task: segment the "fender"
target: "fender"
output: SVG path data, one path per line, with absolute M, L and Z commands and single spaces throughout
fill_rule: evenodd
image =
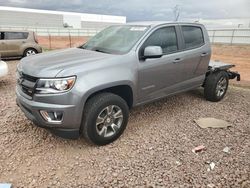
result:
M 90 89 L 83 95 L 81 103 L 84 104 L 83 107 L 84 107 L 86 102 L 89 97 L 95 93 L 96 93 L 103 90 L 114 87 L 121 86 L 126 86 L 130 87 L 131 91 L 132 91 L 133 99 L 136 99 L 135 93 L 137 93 L 133 91 L 135 91 L 135 87 L 133 83 L 131 81 L 127 80 L 122 80 L 124 81 L 119 81 L 111 83 L 108 83 L 101 85 L 95 87 Z M 135 103 L 135 100 L 133 100 L 133 107 Z

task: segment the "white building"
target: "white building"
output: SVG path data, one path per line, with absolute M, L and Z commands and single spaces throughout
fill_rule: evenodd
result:
M 41 28 L 39 27 L 52 28 L 57 28 L 70 27 L 78 29 L 83 28 L 94 28 L 96 29 L 105 27 L 109 25 L 115 24 L 126 23 L 126 17 L 122 16 L 103 15 L 95 14 L 78 13 L 72 12 L 54 11 L 44 10 L 32 9 L 22 8 L 10 7 L 0 6 L 0 27 L 11 27 L 15 26 L 26 27 L 34 27 Z

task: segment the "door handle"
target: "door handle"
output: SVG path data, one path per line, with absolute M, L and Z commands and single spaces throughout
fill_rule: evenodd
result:
M 178 63 L 182 61 L 182 59 L 181 58 L 177 58 L 172 62 L 174 63 Z
M 201 54 L 201 57 L 207 56 L 209 54 L 205 52 Z

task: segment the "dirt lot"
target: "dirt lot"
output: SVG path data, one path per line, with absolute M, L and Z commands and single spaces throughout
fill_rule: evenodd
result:
M 218 103 L 212 103 L 204 100 L 201 90 L 196 90 L 165 99 L 151 104 L 136 108 L 132 111 L 128 127 L 120 139 L 108 146 L 98 147 L 88 145 L 83 139 L 73 140 L 66 140 L 54 136 L 44 129 L 38 128 L 26 119 L 15 103 L 15 71 L 17 61 L 8 61 L 10 68 L 10 74 L 0 81 L 0 163 L 0 182 L 10 182 L 16 187 L 149 187 L 238 187 L 245 188 L 250 187 L 250 94 L 250 90 L 231 86 L 224 100 Z M 192 121 L 201 117 L 211 117 L 220 118 L 228 121 L 233 127 L 222 129 L 201 129 Z M 197 154 L 192 153 L 192 149 L 202 143 L 208 150 Z M 215 162 L 215 168 L 209 172 L 208 169 L 211 162 Z M 225 146 L 230 148 L 229 153 L 222 152 Z

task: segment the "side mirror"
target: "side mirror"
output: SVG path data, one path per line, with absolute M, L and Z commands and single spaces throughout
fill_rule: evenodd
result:
M 144 49 L 144 53 L 143 55 L 145 59 L 150 58 L 159 58 L 163 56 L 163 52 L 161 47 L 159 46 L 148 46 Z

